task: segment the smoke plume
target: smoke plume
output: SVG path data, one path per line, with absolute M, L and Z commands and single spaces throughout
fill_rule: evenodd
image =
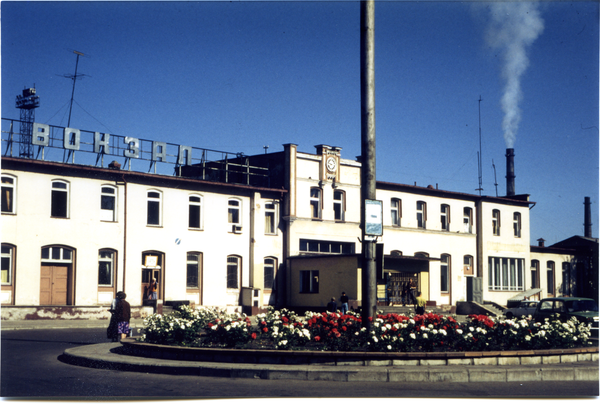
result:
M 518 128 L 521 118 L 519 103 L 522 98 L 522 94 L 520 82 L 522 76 L 529 64 L 527 50 L 542 32 L 544 28 L 544 22 L 540 15 L 537 3 L 516 1 L 512 2 L 494 2 L 490 4 L 491 22 L 487 32 L 487 42 L 494 48 L 499 50 L 503 61 L 502 76 L 505 81 L 504 93 L 501 99 L 501 105 L 504 115 L 502 127 L 507 148 L 513 148 Z

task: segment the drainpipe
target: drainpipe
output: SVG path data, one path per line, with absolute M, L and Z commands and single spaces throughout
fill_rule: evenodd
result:
M 122 291 L 125 292 L 126 286 L 126 267 L 127 245 L 127 182 L 125 178 L 125 174 L 122 174 L 122 177 L 124 185 L 124 220 L 123 243 L 123 274 Z

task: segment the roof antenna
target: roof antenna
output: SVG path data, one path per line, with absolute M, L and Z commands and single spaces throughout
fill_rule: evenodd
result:
M 69 114 L 68 120 L 67 127 L 70 127 L 71 114 L 73 101 L 74 97 L 75 86 L 77 79 L 82 78 L 86 76 L 85 74 L 77 74 L 79 58 L 81 56 L 85 56 L 84 54 L 75 50 L 72 51 L 77 55 L 76 61 L 75 72 L 72 76 L 67 74 L 61 76 L 72 79 L 73 81 L 72 95 L 71 96 Z
M 478 192 L 479 190 L 479 193 L 480 197 L 483 189 L 482 186 L 482 162 L 481 141 L 481 107 L 480 107 L 482 99 L 480 94 L 480 97 L 478 101 L 479 107 L 479 142 L 478 163 L 478 176 L 479 186 L 477 190 Z
M 498 185 L 496 177 L 496 170 L 495 165 L 493 159 L 492 160 L 492 165 L 494 172 L 494 183 L 496 190 L 496 197 L 498 197 L 498 192 L 497 187 Z

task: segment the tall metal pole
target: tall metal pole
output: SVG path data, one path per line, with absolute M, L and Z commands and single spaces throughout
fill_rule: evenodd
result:
M 74 95 L 76 81 L 78 77 L 77 74 L 79 56 L 84 54 L 77 51 L 73 51 L 77 55 L 76 62 L 75 73 L 72 78 L 73 80 L 72 97 L 71 95 L 70 106 L 69 115 L 67 127 L 70 127 L 71 113 Z
M 366 225 L 366 217 L 365 210 L 366 200 L 376 200 L 375 110 L 375 69 L 374 65 L 375 27 L 375 5 L 374 0 L 363 0 L 360 7 L 361 43 L 360 47 L 361 57 L 361 160 L 362 167 L 361 172 L 361 216 L 362 238 L 362 325 L 370 330 L 370 324 L 369 317 L 374 318 L 376 310 L 376 265 L 375 240 L 365 235 Z

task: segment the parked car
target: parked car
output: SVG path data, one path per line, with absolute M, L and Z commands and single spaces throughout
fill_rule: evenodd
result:
M 519 302 L 517 306 L 506 309 L 503 312 L 506 317 L 510 319 L 514 317 L 519 318 L 522 316 L 534 315 L 539 301 L 535 300 L 524 300 Z
M 598 338 L 598 330 L 599 320 L 598 305 L 594 300 L 589 298 L 569 297 L 558 297 L 554 298 L 547 298 L 540 301 L 534 314 L 535 321 L 544 321 L 545 318 L 549 318 L 554 314 L 558 314 L 562 320 L 567 320 L 573 317 L 577 318 L 580 322 L 586 322 L 590 325 L 592 337 Z

